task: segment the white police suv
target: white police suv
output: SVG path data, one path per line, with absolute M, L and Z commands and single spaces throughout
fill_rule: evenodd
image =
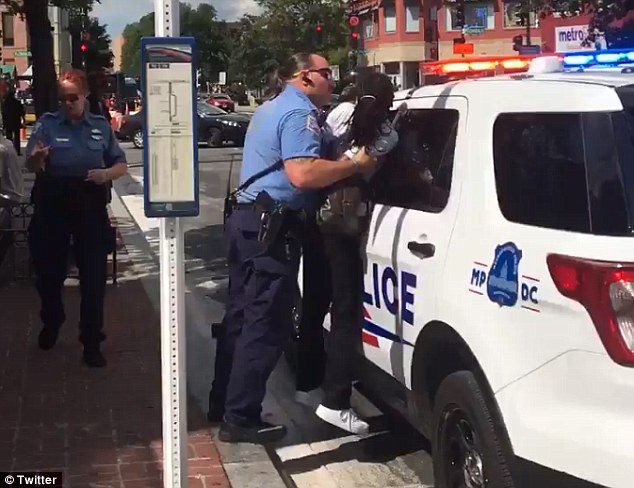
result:
M 528 73 L 442 84 L 396 94 L 395 108 L 406 101 L 409 110 L 400 127 L 400 146 L 387 157 L 376 179 L 376 203 L 366 246 L 367 263 L 365 286 L 362 383 L 377 391 L 432 441 L 436 488 L 483 488 L 597 486 L 628 488 L 634 487 L 634 74 L 561 71 L 557 58 L 537 58 Z

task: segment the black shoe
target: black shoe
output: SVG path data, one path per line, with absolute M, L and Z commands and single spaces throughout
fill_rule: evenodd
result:
M 38 338 L 38 345 L 40 349 L 45 350 L 49 350 L 54 347 L 57 341 L 59 333 L 59 329 L 51 327 L 44 326 L 40 332 Z
M 280 440 L 285 437 L 287 430 L 285 426 L 281 425 L 275 425 L 265 422 L 260 422 L 256 425 L 242 426 L 224 421 L 219 429 L 218 440 L 229 443 L 239 443 L 241 442 L 259 444 L 270 443 Z
M 90 347 L 84 347 L 83 354 L 83 360 L 86 365 L 90 367 L 98 368 L 105 367 L 107 363 L 99 348 L 92 346 Z

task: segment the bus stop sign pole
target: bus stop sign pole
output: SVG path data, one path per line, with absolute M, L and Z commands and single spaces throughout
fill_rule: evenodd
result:
M 179 37 L 179 0 L 155 0 L 155 37 L 141 39 L 143 121 L 144 208 L 146 217 L 159 217 L 160 259 L 161 348 L 163 465 L 163 487 L 168 488 L 187 488 L 187 425 L 184 260 L 184 236 L 180 218 L 199 215 L 197 138 L 195 121 L 197 114 L 195 100 L 195 39 Z

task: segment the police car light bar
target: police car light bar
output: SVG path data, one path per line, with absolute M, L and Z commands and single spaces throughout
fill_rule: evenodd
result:
M 456 59 L 422 63 L 423 72 L 426 74 L 445 75 L 468 74 L 475 74 L 490 71 L 494 71 L 502 73 L 525 71 L 529 68 L 530 62 L 535 56 L 490 56 L 468 59 Z
M 563 53 L 563 61 L 564 67 L 569 68 L 575 67 L 580 68 L 594 66 L 617 66 L 621 64 L 625 64 L 634 63 L 634 49 L 608 49 L 610 50 L 591 51 L 568 53 Z

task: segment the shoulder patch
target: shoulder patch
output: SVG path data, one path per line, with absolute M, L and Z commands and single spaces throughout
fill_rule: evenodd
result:
M 318 122 L 316 115 L 312 113 L 308 114 L 307 119 L 306 128 L 312 132 L 319 134 L 321 133 L 321 129 Z

